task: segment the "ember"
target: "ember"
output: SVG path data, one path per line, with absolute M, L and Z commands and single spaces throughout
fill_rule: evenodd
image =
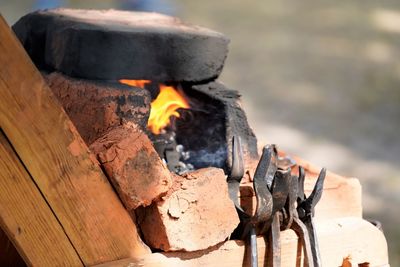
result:
M 119 80 L 119 82 L 124 84 L 137 87 L 144 88 L 146 84 L 150 84 L 152 82 L 149 80 L 132 80 L 126 79 L 123 79 Z

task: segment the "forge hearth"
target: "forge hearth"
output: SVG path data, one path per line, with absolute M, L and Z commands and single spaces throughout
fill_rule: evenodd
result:
M 225 177 L 232 165 L 232 136 L 241 137 L 246 165 L 252 168 L 258 158 L 256 137 L 248 124 L 246 116 L 240 104 L 240 94 L 216 80 L 222 70 L 227 53 L 228 40 L 224 35 L 201 27 L 188 25 L 175 18 L 157 14 L 119 11 L 98 11 L 55 9 L 35 12 L 24 16 L 12 27 L 35 63 L 41 70 L 49 86 L 98 160 L 128 210 L 137 213 L 144 238 L 153 248 L 167 250 L 194 250 L 205 249 L 226 239 L 238 225 L 238 216 L 228 196 Z M 195 227 L 192 235 L 188 235 L 187 225 Z M 214 223 L 217 230 L 207 230 Z
M 213 82 L 205 84 L 193 85 L 186 84 L 182 86 L 192 108 L 180 111 L 180 118 L 174 120 L 174 130 L 176 142 L 182 145 L 190 155 L 187 162 L 193 165 L 196 169 L 207 167 L 218 167 L 228 171 L 231 164 L 231 142 L 233 135 L 241 136 L 244 147 L 245 159 L 249 164 L 257 158 L 257 140 L 247 121 L 246 116 L 239 103 L 240 96 L 237 91 L 231 90 L 219 82 Z M 48 74 L 44 73 L 45 78 L 53 92 L 61 102 L 68 114 L 87 144 L 91 144 L 109 130 L 119 125 L 129 122 L 137 124 L 140 129 L 148 134 L 152 140 L 157 140 L 155 135 L 145 128 L 150 114 L 151 94 L 146 90 L 121 84 L 116 82 L 106 82 L 77 79 L 53 72 Z
M 152 13 L 128 12 L 111 10 L 107 11 L 56 9 L 36 12 L 24 16 L 12 27 L 35 63 L 45 72 L 44 76 L 80 132 L 85 141 L 90 144 L 108 130 L 127 121 L 136 123 L 140 128 L 151 136 L 146 126 L 150 113 L 149 103 L 158 96 L 158 83 L 171 83 L 182 88 L 191 105 L 190 110 L 179 110 L 182 118 L 175 121 L 173 129 L 177 143 L 182 145 L 191 156 L 186 162 L 198 168 L 214 166 L 228 170 L 231 163 L 231 141 L 234 134 L 242 137 L 246 159 L 257 159 L 257 148 L 256 139 L 239 104 L 240 94 L 218 82 L 208 82 L 218 77 L 222 69 L 227 53 L 228 39 L 221 34 L 201 27 L 184 24 L 179 19 Z M 150 91 L 150 96 L 136 86 L 129 87 L 119 84 L 123 80 L 147 80 L 153 82 L 142 87 Z

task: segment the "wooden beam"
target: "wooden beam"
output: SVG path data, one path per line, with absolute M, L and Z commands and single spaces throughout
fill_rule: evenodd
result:
M 91 265 L 132 256 L 138 256 L 149 252 L 148 248 L 143 244 L 138 235 L 136 227 L 128 213 L 124 208 L 110 184 L 86 146 L 62 108 L 45 83 L 41 75 L 29 58 L 21 45 L 2 17 L 0 23 L 0 125 L 14 148 L 54 212 L 79 255 L 85 265 Z
M 83 266 L 81 260 L 65 234 L 61 226 L 35 184 L 20 161 L 2 132 L 0 132 L 0 226 L 15 245 L 20 254 L 29 266 L 59 266 L 63 265 L 74 266 Z
M 384 266 L 389 266 L 387 251 L 387 244 L 383 233 L 370 223 L 359 218 L 349 218 L 334 219 L 321 223 L 317 225 L 317 233 L 319 238 L 322 262 L 322 266 L 327 267 L 336 267 L 341 266 L 344 258 L 350 256 L 355 263 L 360 263 L 369 262 L 371 267 Z M 172 266 L 177 267 L 193 267 L 202 266 L 235 267 L 250 266 L 248 253 L 242 241 L 227 241 L 221 245 L 204 251 L 192 252 L 156 253 L 147 256 L 140 260 L 130 259 L 126 259 L 95 266 L 96 267 L 129 267 L 133 266 L 162 267 Z M 297 253 L 298 243 L 298 238 L 292 230 L 281 232 L 281 243 L 282 251 L 281 257 L 282 267 L 303 266 L 297 264 L 297 258 L 302 256 Z M 263 237 L 258 237 L 257 242 L 259 266 L 264 266 L 267 247 Z

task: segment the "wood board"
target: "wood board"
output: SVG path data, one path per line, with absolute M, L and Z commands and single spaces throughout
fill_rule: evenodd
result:
M 337 267 L 341 265 L 344 258 L 351 256 L 353 262 L 358 263 L 370 262 L 370 267 L 389 266 L 387 251 L 387 244 L 383 233 L 370 223 L 359 218 L 353 217 L 328 220 L 318 225 L 317 232 L 319 238 L 322 262 L 322 266 L 327 267 Z M 196 267 L 201 266 L 214 267 L 233 267 L 250 266 L 248 253 L 242 241 L 228 241 L 214 248 L 203 251 L 195 252 L 155 253 L 145 257 L 140 260 L 128 259 L 108 263 L 95 266 L 96 267 L 134 267 L 138 266 L 155 267 L 167 266 L 182 267 Z M 302 266 L 298 260 L 301 255 L 297 253 L 298 245 L 298 239 L 295 233 L 291 230 L 287 230 L 281 233 L 282 259 L 282 267 Z M 266 249 L 267 245 L 263 237 L 257 237 L 258 255 L 258 262 L 259 266 L 264 266 L 265 260 L 267 253 Z
M 91 265 L 123 258 L 142 255 L 150 251 L 139 238 L 135 224 L 113 190 L 110 184 L 64 111 L 45 83 L 42 77 L 3 18 L 0 18 L 0 66 L 0 95 L 0 126 L 56 216 L 79 255 L 85 265 Z
M 12 240 L 19 253 L 23 258 L 27 265 L 32 266 L 83 266 L 79 257 L 50 208 L 43 197 L 6 138 L 0 129 L 0 153 L 1 157 L 0 164 L 0 226 L 3 230 Z

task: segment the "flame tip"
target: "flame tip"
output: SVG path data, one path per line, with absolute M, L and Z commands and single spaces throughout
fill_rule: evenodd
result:
M 147 126 L 151 131 L 152 133 L 157 135 L 171 123 L 171 117 L 173 116 L 180 119 L 180 115 L 177 110 L 181 108 L 189 110 L 190 106 L 182 90 L 178 90 L 172 86 L 163 84 L 159 84 L 160 91 L 156 99 L 152 101 L 151 106 L 150 115 Z M 145 87 L 145 85 L 152 82 L 149 80 L 132 80 L 122 79 L 118 82 L 132 86 L 143 88 Z

